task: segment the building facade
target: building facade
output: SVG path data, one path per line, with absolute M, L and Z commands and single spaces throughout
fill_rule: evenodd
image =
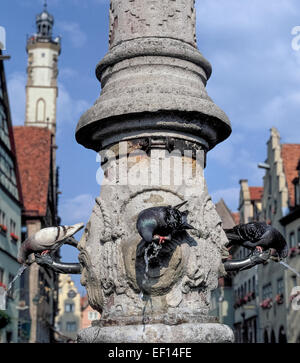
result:
M 85 329 L 91 326 L 93 321 L 101 319 L 100 318 L 100 313 L 92 309 L 88 302 L 88 296 L 86 295 L 82 297 L 81 298 L 81 325 L 80 329 Z
M 258 282 L 258 268 L 256 267 L 243 271 L 241 271 L 234 275 L 233 282 L 233 287 L 235 299 L 234 308 L 235 309 L 234 324 L 235 341 L 238 343 L 255 343 L 260 341 L 259 318 Z M 239 214 L 240 216 L 240 224 L 248 223 L 252 221 L 258 221 L 261 211 L 261 202 L 263 191 L 263 187 L 249 187 L 248 180 L 240 180 Z M 242 259 L 247 257 L 251 251 L 243 247 L 239 247 L 233 254 L 233 259 Z
M 46 4 L 44 9 L 36 18 L 37 33 L 28 38 L 27 43 L 28 62 L 27 73 L 26 98 L 25 126 L 14 128 L 18 161 L 20 170 L 21 184 L 24 191 L 24 207 L 22 215 L 22 241 L 42 228 L 59 225 L 60 221 L 57 210 L 58 200 L 58 174 L 56 164 L 56 144 L 55 140 L 56 126 L 56 101 L 58 93 L 57 86 L 58 64 L 58 58 L 61 49 L 59 38 L 53 38 L 53 31 L 54 17 L 47 11 Z M 58 301 L 58 276 L 52 271 L 41 267 L 36 264 L 32 264 L 23 275 L 21 280 L 22 288 L 22 300 L 24 305 L 30 308 L 20 312 L 20 321 L 19 342 L 51 342 L 55 340 L 54 333 L 54 327 Z M 30 329 L 24 327 L 29 320 Z
M 57 333 L 57 340 L 66 342 L 71 341 L 76 341 L 77 333 L 81 326 L 81 299 L 77 289 L 74 283 L 69 275 L 59 275 L 59 299 L 58 297 L 59 304 L 59 312 L 56 318 L 55 325 Z
M 276 128 L 272 128 L 270 138 L 267 144 L 266 172 L 264 178 L 264 191 L 262 203 L 262 220 L 264 220 L 279 230 L 286 237 L 291 249 L 296 242 L 297 229 L 300 224 L 300 220 L 286 217 L 291 214 L 295 207 L 295 187 L 293 183 L 294 179 L 298 176 L 297 168 L 300 158 L 300 144 L 281 144 L 280 139 L 280 134 Z M 288 321 L 292 315 L 290 297 L 293 283 L 295 286 L 298 282 L 288 270 L 271 260 L 268 264 L 258 267 L 258 278 L 260 282 L 260 286 L 259 295 L 261 303 L 261 327 L 263 335 L 263 341 L 268 342 L 284 342 L 289 341 L 289 331 L 291 327 Z M 295 256 L 294 264 L 299 257 Z M 288 256 L 288 263 L 291 258 Z
M 218 284 L 218 288 L 213 291 L 211 295 L 211 307 L 210 314 L 219 318 L 220 323 L 225 324 L 229 326 L 234 330 L 234 300 L 233 285 L 233 281 L 234 273 L 228 273 L 226 277 L 219 278 Z M 216 210 L 220 217 L 222 221 L 222 227 L 225 229 L 229 229 L 233 228 L 236 224 L 238 217 L 238 213 L 232 213 L 222 198 L 216 205 Z
M 17 260 L 17 256 L 21 241 L 21 227 L 22 195 L 18 169 L 13 131 L 5 76 L 2 52 L 0 49 L 0 285 L 2 285 L 5 289 L 17 273 L 20 266 Z M 0 342 L 17 342 L 18 332 L 19 295 L 20 291 L 19 280 L 14 285 L 7 298 L 6 308 L 6 312 L 10 318 L 10 324 L 4 328 L 0 330 Z

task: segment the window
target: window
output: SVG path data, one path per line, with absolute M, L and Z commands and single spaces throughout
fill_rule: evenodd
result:
M 274 203 L 273 214 L 276 214 L 277 212 L 277 200 L 274 200 Z
M 5 211 L 4 213 L 1 209 L 0 211 L 0 224 L 5 226 L 6 222 L 6 216 Z
M 295 203 L 298 207 L 300 204 L 300 186 L 299 179 L 298 177 L 298 181 L 295 185 Z
M 77 328 L 77 326 L 76 322 L 67 322 L 66 325 L 66 331 L 69 332 L 76 332 Z
M 256 292 L 256 285 L 255 276 L 253 276 L 252 280 L 253 292 Z
M 300 247 L 300 228 L 298 228 L 297 235 L 297 239 L 298 247 Z
M 70 303 L 66 303 L 65 306 L 65 312 L 74 312 L 75 308 L 75 305 L 71 303 L 70 305 Z
M 10 221 L 10 233 L 16 234 L 16 224 L 11 218 Z
M 283 294 L 284 292 L 284 285 L 283 278 L 281 278 L 277 280 L 277 294 Z
M 290 248 L 295 247 L 295 233 L 293 232 L 291 232 L 289 236 L 289 240 Z
M 44 122 L 45 121 L 46 105 L 45 100 L 41 98 L 37 101 L 36 112 L 36 121 Z
M 270 283 L 263 286 L 262 294 L 263 300 L 270 298 L 272 298 L 272 284 Z
M 97 320 L 98 318 L 98 312 L 94 311 L 89 311 L 88 314 L 88 320 L 90 321 Z
M 268 181 L 268 188 L 269 186 L 268 190 L 270 196 L 272 193 L 272 176 L 273 175 L 269 174 Z
M 0 268 L 0 283 L 3 283 L 4 274 L 4 270 Z

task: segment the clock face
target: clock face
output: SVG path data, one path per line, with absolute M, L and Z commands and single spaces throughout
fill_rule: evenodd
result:
M 72 298 L 70 299 L 76 298 L 74 297 L 78 294 L 73 290 L 70 290 L 68 293 L 68 298 Z

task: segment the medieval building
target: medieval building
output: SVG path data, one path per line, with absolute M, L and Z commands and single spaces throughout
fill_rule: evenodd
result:
M 299 271 L 300 269 L 300 259 L 298 245 L 300 236 L 298 232 L 300 228 L 300 219 L 297 213 L 299 200 L 297 195 L 298 187 L 300 148 L 300 144 L 281 144 L 278 130 L 272 127 L 270 138 L 267 144 L 267 158 L 265 162 L 264 191 L 262 201 L 262 212 L 261 219 L 266 221 L 279 230 L 285 236 L 290 248 L 289 256 L 286 261 Z M 300 285 L 300 280 L 297 275 L 274 262 L 269 263 L 258 267 L 258 278 L 260 282 L 259 296 L 261 301 L 260 320 L 263 337 L 263 342 L 292 342 L 300 340 L 299 318 L 297 321 L 297 312 L 293 308 L 293 288 Z
M 57 333 L 56 336 L 56 340 L 62 342 L 72 342 L 76 341 L 78 331 L 81 325 L 81 298 L 76 286 L 72 280 L 70 275 L 66 274 L 67 275 L 60 275 L 59 279 L 58 312 L 55 324 Z
M 58 93 L 57 82 L 58 69 L 57 65 L 61 47 L 59 38 L 53 38 L 52 32 L 54 21 L 53 16 L 49 14 L 45 5 L 44 9 L 36 18 L 36 33 L 27 39 L 28 62 L 27 73 L 26 98 L 25 126 L 14 128 L 17 155 L 22 187 L 24 191 L 24 207 L 22 215 L 22 240 L 41 229 L 46 227 L 58 225 L 59 221 L 57 210 L 57 201 L 58 176 L 56 164 L 56 144 L 55 140 L 56 128 L 56 102 Z M 54 340 L 54 326 L 58 300 L 58 278 L 54 272 L 33 264 L 23 276 L 21 281 L 23 294 L 22 299 L 29 309 L 20 312 L 20 319 L 31 322 L 30 332 L 29 336 L 25 336 L 20 329 L 20 342 L 50 342 Z
M 8 284 L 12 281 L 20 266 L 17 260 L 17 256 L 21 241 L 21 224 L 22 196 L 21 187 L 16 156 L 16 151 L 11 118 L 4 67 L 4 57 L 0 49 L 0 286 L 7 288 Z M 0 342 L 17 342 L 18 332 L 18 312 L 20 293 L 20 288 L 19 283 L 17 281 L 7 297 L 5 313 L 9 316 L 10 324 L 0 330 Z

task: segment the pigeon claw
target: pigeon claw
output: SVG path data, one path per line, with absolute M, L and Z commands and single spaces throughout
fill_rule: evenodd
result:
M 153 237 L 153 241 L 156 242 L 158 242 L 160 245 L 166 242 L 166 241 L 170 241 L 170 238 L 167 236 L 154 235 Z

